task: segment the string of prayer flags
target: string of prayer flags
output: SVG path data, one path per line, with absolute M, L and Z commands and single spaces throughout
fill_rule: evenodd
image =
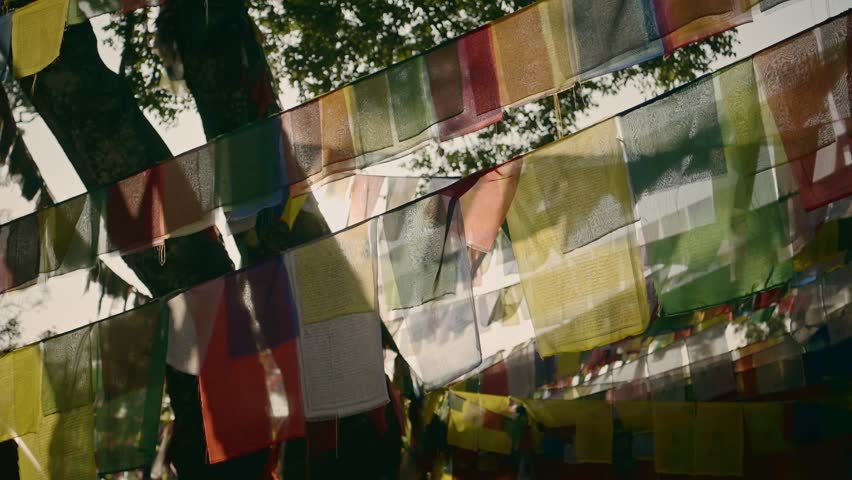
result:
M 70 223 L 80 207 L 85 212 L 99 212 L 108 235 L 90 235 L 82 223 L 72 226 L 57 223 L 56 234 L 67 235 L 76 230 L 81 236 L 79 263 L 58 264 L 57 251 L 65 250 L 65 238 L 54 239 L 46 226 L 39 226 L 42 242 L 51 245 L 40 266 L 31 254 L 35 247 L 27 247 L 28 256 L 8 249 L 21 249 L 23 244 L 4 231 L 0 235 L 0 246 L 4 246 L 1 287 L 3 291 L 31 283 L 40 271 L 50 276 L 93 265 L 96 255 L 147 247 L 167 237 L 192 233 L 212 224 L 212 210 L 224 206 L 235 220 L 250 215 L 267 206 L 282 202 L 285 188 L 295 195 L 411 150 L 433 134 L 445 140 L 497 121 L 507 101 L 519 101 L 541 88 L 560 90 L 583 76 L 584 68 L 615 70 L 650 56 L 655 46 L 649 3 L 611 0 L 604 7 L 584 10 L 582 3 L 548 0 L 462 37 L 446 45 L 291 110 L 238 131 L 89 196 L 88 204 L 75 197 L 73 208 L 62 204 L 52 209 L 72 208 Z M 777 148 L 771 126 L 777 123 L 786 153 L 775 150 L 775 159 L 789 158 L 799 165 L 795 130 L 807 131 L 809 119 L 785 118 L 782 95 L 766 91 L 767 104 L 753 109 L 757 94 L 750 67 L 741 65 L 718 77 L 719 89 L 708 79 L 688 88 L 701 101 L 686 109 L 693 120 L 707 118 L 694 142 L 697 158 L 682 173 L 678 191 L 696 199 L 686 215 L 698 225 L 723 221 L 715 201 L 723 197 L 724 183 L 736 183 L 736 207 L 752 191 L 752 200 L 765 205 L 776 199 L 774 173 L 780 173 L 783 160 L 769 166 L 770 148 L 760 147 L 760 161 L 749 191 L 747 154 L 762 142 Z M 650 133 L 634 126 L 637 119 L 647 128 L 644 116 L 667 117 L 679 103 L 664 99 L 623 116 L 632 186 L 646 186 L 655 173 L 670 172 L 678 157 L 675 153 L 658 167 L 644 160 L 634 165 L 633 153 L 653 150 Z M 674 212 L 663 196 L 651 201 L 641 188 L 634 192 L 647 207 L 641 216 L 682 227 L 684 213 Z M 806 70 L 821 68 L 829 73 L 815 76 L 840 83 L 844 55 L 827 53 L 821 64 L 808 62 Z M 822 200 L 844 196 L 844 168 L 817 183 Z M 623 25 L 624 46 L 609 41 L 601 54 L 600 29 L 589 26 L 596 22 Z M 835 27 L 821 26 L 826 45 L 839 53 L 845 43 L 846 31 L 842 18 Z M 769 88 L 769 62 L 757 62 L 761 89 Z M 51 4 L 57 0 L 39 0 L 12 13 L 26 22 L 28 9 Z M 683 136 L 666 134 L 660 148 L 682 147 Z M 516 28 L 529 28 L 528 49 L 518 49 Z M 683 18 L 712 19 L 716 17 L 698 7 Z M 835 111 L 845 117 L 843 94 L 838 89 Z M 716 115 L 710 115 L 713 93 L 723 96 Z M 519 65 L 538 65 L 542 67 L 527 75 Z M 471 235 L 472 244 L 486 251 L 488 245 Z M 742 131 L 736 127 L 741 115 L 747 115 Z M 48 225 L 55 214 L 39 213 Z M 530 55 L 531 48 L 541 50 L 543 56 Z M 22 227 L 9 222 L 2 229 Z M 814 103 L 813 112 L 826 109 Z M 96 217 L 80 215 L 81 222 Z M 645 235 L 653 229 L 643 224 Z M 602 17 L 616 15 L 607 23 Z
M 305 436 L 305 421 L 302 405 L 302 385 L 297 344 L 299 333 L 290 292 L 290 281 L 281 258 L 276 257 L 250 269 L 227 276 L 223 285 L 211 286 L 195 293 L 219 308 L 203 307 L 192 315 L 196 325 L 213 323 L 209 344 L 202 362 L 199 379 L 206 443 L 211 464 L 220 462 L 259 450 L 292 438 Z M 211 318 L 199 318 L 198 313 L 215 316 Z M 197 306 L 195 299 L 187 299 Z
M 45 68 L 59 56 L 63 38 L 68 10 L 68 0 L 38 0 L 23 7 L 15 9 L 12 14 L 12 51 L 14 58 L 12 65 L 15 76 L 21 78 L 35 74 Z
M 326 238 L 301 246 L 285 254 L 285 265 L 290 277 L 300 337 L 298 344 L 305 418 L 309 420 L 336 418 L 365 412 L 386 404 L 389 400 L 384 374 L 380 318 L 377 309 L 373 248 L 370 238 L 371 222 L 367 222 Z
M 94 411 L 95 453 L 99 473 L 119 472 L 149 466 L 154 459 L 160 424 L 165 368 L 167 325 L 159 303 L 152 303 L 139 309 L 134 310 L 95 325 L 97 356 L 95 379 Z
M 465 225 L 465 237 L 469 247 L 482 252 L 490 252 L 494 243 L 503 224 L 516 192 L 523 164 L 523 159 L 517 159 L 498 166 L 481 176 L 476 182 L 461 198 L 461 208 L 464 213 Z
M 632 226 L 634 221 L 627 172 L 617 138 L 615 121 L 607 121 L 550 145 L 525 156 L 517 193 L 508 213 L 508 222 L 513 248 L 521 274 L 521 283 L 537 335 L 539 352 L 544 356 L 562 352 L 587 350 L 643 331 L 649 319 L 649 310 L 639 252 Z

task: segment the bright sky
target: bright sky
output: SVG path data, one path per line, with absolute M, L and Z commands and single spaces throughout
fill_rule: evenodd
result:
M 0 295 L 0 323 L 17 316 L 22 325 L 22 337 L 19 343 L 28 343 L 37 339 L 41 333 L 48 329 L 61 332 L 124 310 L 123 301 L 106 299 L 99 312 L 100 291 L 95 285 L 89 292 L 85 289 L 88 272 L 82 271 L 50 279 L 49 285 L 41 285 Z M 737 56 L 714 65 L 716 69 L 757 51 L 852 7 L 852 0 L 799 0 L 755 18 L 755 22 L 740 28 Z M 58 202 L 84 192 L 83 186 L 53 135 L 41 120 L 20 126 L 25 130 L 25 140 L 41 172 Z M 199 116 L 194 112 L 185 112 L 179 116 L 175 126 L 168 128 L 148 117 L 175 155 L 205 143 Z M 580 120 L 581 126 L 592 124 L 638 104 L 647 99 L 642 92 L 628 88 L 616 96 L 602 99 L 599 106 Z M 32 212 L 34 207 L 22 199 L 18 189 L 0 185 L 0 222 Z M 106 22 L 106 16 L 92 20 L 101 41 L 100 53 L 106 65 L 116 71 L 120 59 L 120 52 L 105 45 L 101 29 Z M 133 283 L 132 274 L 118 258 L 108 260 L 110 267 Z M 285 108 L 295 106 L 297 95 L 293 88 L 284 88 L 281 99 Z M 391 174 L 403 172 L 404 166 L 399 161 L 381 170 Z

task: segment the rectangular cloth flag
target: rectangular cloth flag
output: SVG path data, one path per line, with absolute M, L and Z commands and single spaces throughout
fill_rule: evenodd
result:
M 660 34 L 663 40 L 666 55 L 679 48 L 736 27 L 752 20 L 750 9 L 752 0 L 692 0 L 687 2 L 679 0 L 651 0 L 656 14 Z
M 288 252 L 285 258 L 297 314 L 300 335 L 299 350 L 305 416 L 308 420 L 338 418 L 368 411 L 383 405 L 389 401 L 385 379 L 380 320 L 376 306 L 376 282 L 373 263 L 373 249 L 370 242 L 371 223 L 364 223 L 335 235 L 309 243 Z
M 95 461 L 94 432 L 94 416 L 92 404 L 49 415 L 40 418 L 36 432 L 24 435 L 18 443 L 19 473 L 20 480 L 91 479 L 98 478 Z
M 83 195 L 72 198 L 53 207 L 38 211 L 40 242 L 40 272 L 57 275 L 94 265 L 98 250 L 101 215 L 97 207 L 96 197 L 89 195 Z
M 806 209 L 811 210 L 852 194 L 852 154 L 849 137 L 852 122 L 850 115 L 848 32 L 852 25 L 847 15 L 843 16 L 784 42 L 756 55 L 754 61 L 759 77 L 760 86 L 783 143 L 787 159 L 792 162 L 798 183 L 801 200 Z
M 543 357 L 562 352 L 587 350 L 644 331 L 649 318 L 649 310 L 639 252 L 631 225 L 634 221 L 630 191 L 621 148 L 617 140 L 615 122 L 610 120 L 524 156 L 524 165 L 516 195 L 508 214 L 508 223 L 523 288 L 537 336 L 539 352 Z
M 44 415 L 66 412 L 79 407 L 91 406 L 93 402 L 92 359 L 93 345 L 97 340 L 92 333 L 93 326 L 85 326 L 59 336 L 48 339 L 42 343 L 43 363 L 41 406 Z
M 216 170 L 216 193 L 219 206 L 224 206 L 231 210 L 231 219 L 246 218 L 265 208 L 282 203 L 284 199 L 284 188 L 289 185 L 283 162 L 283 127 L 281 117 L 277 116 L 238 130 L 222 137 L 206 147 L 214 150 Z
M 527 100 L 553 91 L 562 85 L 557 84 L 550 50 L 546 30 L 551 9 L 547 2 L 539 2 L 498 20 L 491 25 L 490 29 L 497 69 L 497 76 L 500 89 L 500 98 L 502 106 L 511 106 L 523 103 Z M 566 54 L 560 60 L 568 58 Z
M 106 222 L 111 251 L 120 251 L 128 253 L 141 249 L 146 249 L 157 241 L 161 241 L 167 233 L 164 218 L 165 207 L 163 200 L 160 173 L 159 169 L 154 168 L 139 173 L 125 180 L 108 187 L 106 215 Z M 173 208 L 179 208 L 176 204 Z
M 41 417 L 41 377 L 42 373 L 41 346 L 38 344 L 9 352 L 0 358 L 0 380 L 6 386 L 0 394 L 0 441 L 4 441 L 22 436 L 36 431 Z
M 573 70 L 580 73 L 580 79 L 588 79 L 624 69 L 664 54 L 651 4 L 648 0 L 572 0 L 558 3 L 563 3 L 571 25 L 569 40 L 570 48 L 570 59 L 574 62 Z
M 193 375 L 200 375 L 201 367 L 204 363 L 215 323 L 218 314 L 224 282 L 224 278 L 220 277 L 198 285 L 168 301 L 169 317 L 169 329 L 167 355 L 167 363 L 178 371 Z
M 96 324 L 95 329 L 98 351 L 95 375 L 95 450 L 98 470 L 101 474 L 149 467 L 154 460 L 159 431 L 164 382 L 167 333 L 167 321 L 161 313 L 162 304 L 155 302 Z
M 515 196 L 523 165 L 523 159 L 517 159 L 498 166 L 481 176 L 471 188 L 461 196 L 461 208 L 464 213 L 465 235 L 468 246 L 481 252 L 490 252 L 500 229 L 505 221 L 507 213 Z
M 492 44 L 491 27 L 488 25 L 464 35 L 444 49 L 456 45 L 461 72 L 463 111 L 441 122 L 438 127 L 440 140 L 444 141 L 473 132 L 502 120 L 503 115 Z M 438 56 L 437 51 L 431 55 Z
M 251 268 L 225 277 L 220 297 L 208 296 L 207 301 L 218 306 L 209 345 L 202 365 L 199 380 L 205 433 L 209 458 L 213 464 L 263 449 L 273 444 L 305 435 L 305 421 L 302 404 L 302 385 L 298 354 L 298 327 L 296 323 L 288 275 L 281 258 L 277 257 Z M 202 306 L 203 310 L 192 314 L 197 323 L 209 321 L 198 316 L 213 313 L 212 309 Z M 208 292 L 220 291 L 212 287 Z
M 401 327 L 392 336 L 402 356 L 428 389 L 440 387 L 473 369 L 482 362 L 472 289 L 470 260 L 467 252 L 461 208 L 457 198 L 438 193 L 423 199 L 403 209 L 385 214 L 377 219 L 377 240 L 378 282 L 381 287 L 380 310 L 386 322 L 402 317 Z
M 21 78 L 30 76 L 42 70 L 55 60 L 59 55 L 62 43 L 68 12 L 68 0 L 38 0 L 12 11 L 12 39 L 13 71 L 16 77 Z

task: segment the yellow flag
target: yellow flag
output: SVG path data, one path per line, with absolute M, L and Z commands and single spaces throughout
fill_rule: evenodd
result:
M 97 470 L 94 458 L 94 413 L 92 405 L 42 417 L 37 432 L 23 436 L 18 446 L 20 480 L 65 479 L 86 479 L 97 478 Z
M 13 11 L 12 42 L 13 73 L 20 78 L 32 75 L 42 70 L 55 60 L 59 55 L 68 13 L 68 0 L 39 0 Z
M 654 404 L 653 410 L 654 420 L 654 455 L 655 469 L 657 473 L 676 474 L 692 474 L 694 470 L 695 404 L 690 402 L 659 402 Z
M 695 427 L 695 473 L 701 475 L 724 476 L 742 476 L 744 448 L 743 417 L 743 411 L 741 405 L 734 403 L 720 403 L 702 402 L 697 404 Z
M 640 251 L 635 238 L 633 203 L 622 150 L 618 142 L 616 124 L 613 119 L 526 155 L 517 191 L 507 217 L 522 286 L 542 356 L 589 350 L 642 332 L 650 319 Z

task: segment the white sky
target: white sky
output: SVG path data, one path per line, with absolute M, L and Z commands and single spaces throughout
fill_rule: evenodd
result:
M 0 294 L 0 323 L 17 316 L 22 325 L 22 337 L 19 343 L 29 343 L 45 330 L 66 331 L 86 323 L 123 311 L 123 302 L 105 299 L 102 311 L 97 310 L 100 293 L 97 287 L 85 292 L 86 270 L 50 279 L 49 285 L 41 285 L 22 290 Z M 714 65 L 714 70 L 753 53 L 852 7 L 852 0 L 799 0 L 755 18 L 755 22 L 739 28 L 737 56 Z M 83 186 L 53 135 L 41 120 L 37 120 L 21 126 L 25 132 L 24 138 L 41 172 L 58 202 L 84 192 Z M 168 128 L 148 117 L 175 155 L 206 143 L 199 116 L 193 110 L 179 115 L 175 126 Z M 616 96 L 601 99 L 599 107 L 587 113 L 580 121 L 580 126 L 590 125 L 647 100 L 643 93 L 635 89 L 626 89 Z M 16 187 L 0 186 L 0 222 L 32 212 L 34 207 L 22 199 Z M 107 66 L 116 71 L 120 60 L 120 51 L 107 47 L 101 40 L 100 53 Z M 281 99 L 284 108 L 296 105 L 296 92 L 291 88 L 284 88 Z M 123 276 L 131 274 L 118 258 L 108 262 Z M 102 28 L 108 18 L 101 17 L 92 20 L 99 37 L 103 41 Z M 382 169 L 390 173 L 401 173 L 405 167 L 400 161 Z

